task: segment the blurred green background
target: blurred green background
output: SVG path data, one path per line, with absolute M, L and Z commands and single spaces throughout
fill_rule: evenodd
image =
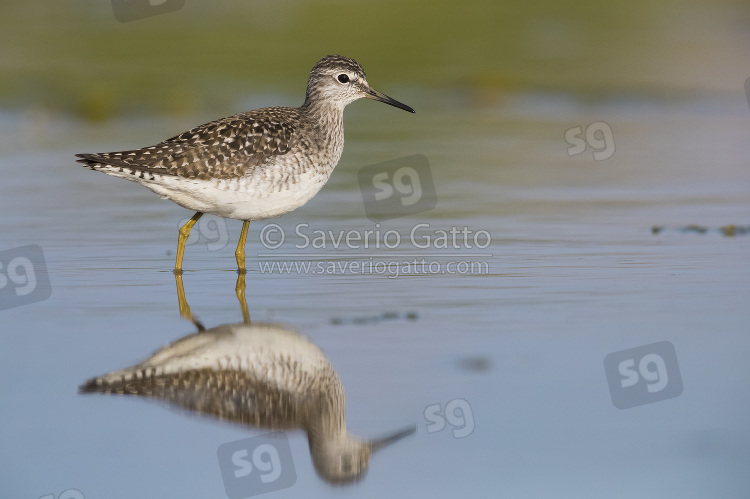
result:
M 750 71 L 746 50 L 750 45 L 750 9 L 746 1 L 637 0 L 609 2 L 544 0 L 533 2 L 461 1 L 344 1 L 246 0 L 209 2 L 190 0 L 178 11 L 131 22 L 117 22 L 109 0 L 44 1 L 3 0 L 0 21 L 0 106 L 13 109 L 30 108 L 64 112 L 95 121 L 136 113 L 178 115 L 235 112 L 238 102 L 253 96 L 253 108 L 265 105 L 263 94 L 298 96 L 290 105 L 300 104 L 308 71 L 319 58 L 332 52 L 352 56 L 363 64 L 374 87 L 387 91 L 398 87 L 402 94 L 436 95 L 464 106 L 482 106 L 498 102 L 507 92 L 526 91 L 560 92 L 588 97 L 636 94 L 661 98 L 707 92 L 738 92 Z

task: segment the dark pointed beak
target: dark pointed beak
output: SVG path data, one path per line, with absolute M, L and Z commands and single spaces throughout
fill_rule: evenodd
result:
M 412 113 L 415 113 L 414 109 L 409 106 L 402 103 L 382 93 L 369 88 L 365 90 L 365 97 L 374 100 L 385 103 Z
M 375 451 L 385 447 L 399 440 L 416 432 L 416 425 L 399 431 L 393 434 L 383 438 L 372 440 L 370 444 L 372 451 Z

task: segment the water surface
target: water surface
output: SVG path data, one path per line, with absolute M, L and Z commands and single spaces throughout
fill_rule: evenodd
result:
M 346 152 L 326 187 L 302 209 L 279 219 L 250 225 L 246 298 L 252 320 L 278 323 L 307 336 L 331 361 L 347 391 L 347 427 L 356 434 L 374 437 L 414 424 L 418 432 L 373 456 L 366 476 L 356 484 L 334 488 L 314 473 L 304 432 L 287 432 L 297 481 L 273 497 L 745 497 L 750 487 L 745 468 L 750 456 L 748 377 L 749 235 L 724 236 L 722 226 L 750 226 L 750 118 L 741 79 L 730 71 L 715 71 L 713 78 L 692 78 L 691 92 L 675 82 L 681 64 L 673 63 L 652 93 L 630 81 L 621 88 L 604 78 L 593 93 L 569 75 L 560 89 L 507 87 L 493 81 L 418 90 L 414 83 L 379 88 L 418 110 L 414 116 L 371 102 L 356 102 L 346 111 Z M 4 497 L 39 497 L 75 488 L 87 497 L 225 497 L 217 451 L 223 444 L 266 433 L 193 416 L 144 399 L 77 394 L 78 386 L 90 377 L 137 363 L 161 346 L 196 330 L 180 316 L 173 268 L 177 228 L 191 213 L 135 184 L 81 168 L 72 160 L 75 152 L 123 149 L 155 142 L 220 114 L 221 106 L 169 116 L 138 114 L 91 124 L 75 113 L 7 108 L 0 112 L 0 252 L 34 243 L 43 249 L 53 294 L 49 299 L 0 311 L 1 480 Z M 209 327 L 243 320 L 235 290 L 234 251 L 241 223 L 217 221 L 194 233 L 184 259 L 186 296 L 193 314 Z M 357 175 L 361 167 L 414 154 L 426 155 L 436 187 L 437 205 L 432 210 L 375 224 L 366 217 Z M 603 363 L 608 354 L 659 342 L 673 344 L 684 389 L 678 396 L 623 410 L 614 406 Z M 357 262 L 398 262 L 416 259 L 436 262 L 437 273 L 262 273 L 260 265 L 278 261 L 342 266 Z M 397 248 L 298 247 L 316 231 L 337 233 L 396 230 L 404 242 Z M 432 230 L 486 231 L 492 242 L 487 248 L 417 248 L 408 237 L 418 223 Z M 612 157 L 596 161 L 592 148 L 571 157 L 565 130 L 602 122 L 612 130 Z M 427 415 L 459 398 L 467 402 L 473 432 L 429 431 Z M 298 93 L 281 89 L 266 99 L 245 90 L 252 106 L 298 102 Z M 259 233 L 274 222 L 288 237 L 278 250 L 263 245 Z M 717 32 L 741 40 L 747 35 L 720 10 Z M 441 273 L 449 262 L 483 262 L 475 274 Z M 680 40 L 702 11 L 692 10 L 669 36 Z M 695 56 L 723 67 L 717 40 Z M 623 64 L 637 74 L 639 66 L 650 54 L 634 53 Z M 437 74 L 448 69 L 436 63 L 424 63 Z M 681 230 L 690 225 L 706 227 L 705 233 Z M 638 30 L 624 30 L 623 38 L 637 39 Z M 389 81 L 412 79 L 395 71 Z

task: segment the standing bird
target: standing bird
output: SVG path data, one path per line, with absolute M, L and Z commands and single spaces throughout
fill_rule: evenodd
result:
M 283 215 L 297 209 L 313 197 L 326 183 L 342 154 L 344 143 L 343 112 L 346 105 L 363 97 L 379 101 L 413 113 L 412 108 L 371 88 L 361 65 L 353 59 L 337 55 L 323 57 L 312 69 L 308 81 L 305 101 L 300 108 L 272 107 L 241 113 L 204 124 L 150 147 L 129 151 L 87 154 L 77 154 L 77 161 L 94 170 L 140 183 L 161 196 L 197 213 L 179 231 L 175 273 L 181 273 L 185 245 L 192 227 L 204 213 L 243 221 L 240 239 L 235 253 L 239 272 L 245 272 L 245 246 L 249 222 Z

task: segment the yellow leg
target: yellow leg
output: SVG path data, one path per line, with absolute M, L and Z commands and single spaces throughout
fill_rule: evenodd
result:
M 245 293 L 246 288 L 245 279 L 245 273 L 241 272 L 238 275 L 236 286 L 236 294 L 238 299 L 240 303 L 241 308 L 243 317 L 243 322 L 249 325 L 250 319 L 247 304 Z
M 178 297 L 178 301 L 180 316 L 188 320 L 192 320 L 192 316 L 189 305 L 187 303 L 182 279 L 182 275 L 180 273 L 176 273 L 175 275 Z
M 204 213 L 196 212 L 196 214 L 184 225 L 180 228 L 179 232 L 176 262 L 174 271 L 177 275 L 182 272 L 182 263 L 184 252 L 185 244 L 189 236 L 191 229 Z
M 180 316 L 194 323 L 200 332 L 206 330 L 202 323 L 193 316 L 187 303 L 181 273 L 175 273 L 176 284 L 178 296 L 178 301 Z
M 249 221 L 245 220 L 243 224 L 237 248 L 235 253 L 238 267 L 238 271 L 241 275 L 246 272 L 245 261 L 245 247 L 249 224 Z

